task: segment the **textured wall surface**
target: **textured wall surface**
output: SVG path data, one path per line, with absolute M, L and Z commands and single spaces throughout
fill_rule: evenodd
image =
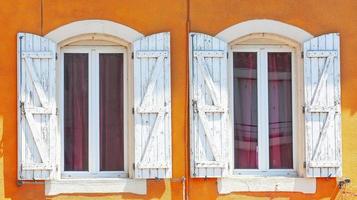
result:
M 74 21 L 88 19 L 106 19 L 126 25 L 146 35 L 158 32 L 171 31 L 172 117 L 173 163 L 173 178 L 188 177 L 187 167 L 189 158 L 186 153 L 187 147 L 185 140 L 188 135 L 188 99 L 187 34 L 187 0 L 153 0 L 149 1 L 139 0 L 49 0 L 34 0 L 0 0 L 1 43 L 0 48 L 0 176 L 0 198 L 16 200 L 36 199 L 44 199 L 44 184 L 26 184 L 20 187 L 16 186 L 17 164 L 16 79 L 16 34 L 21 31 L 43 35 L 60 26 Z M 342 130 L 343 136 L 343 175 L 352 179 L 352 184 L 349 188 L 349 192 L 357 192 L 357 140 L 356 136 L 357 112 L 356 94 L 357 86 L 357 59 L 356 55 L 357 43 L 357 1 L 351 0 L 317 0 L 309 1 L 275 0 L 266 1 L 252 0 L 248 1 L 238 0 L 190 0 L 190 23 L 191 31 L 201 32 L 213 35 L 232 25 L 251 19 L 273 19 L 299 27 L 315 36 L 331 32 L 339 32 L 341 37 Z M 216 179 L 188 179 L 186 186 L 191 200 L 211 199 L 281 199 L 330 199 L 337 193 L 336 180 L 332 179 L 320 178 L 317 183 L 317 193 L 312 195 L 306 195 L 299 193 L 237 193 L 226 195 L 217 195 Z M 178 199 L 182 199 L 182 183 L 174 180 L 148 181 L 148 194 L 144 196 L 128 194 L 74 195 L 60 195 L 46 199 Z

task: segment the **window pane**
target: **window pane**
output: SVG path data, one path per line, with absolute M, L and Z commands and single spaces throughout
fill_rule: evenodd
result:
M 82 53 L 65 53 L 64 56 L 64 155 L 64 171 L 88 171 L 88 54 Z
M 124 113 L 123 106 L 123 54 L 116 53 L 116 54 L 99 54 L 100 70 L 100 171 L 124 171 L 124 157 L 123 120 Z
M 258 145 L 257 108 L 257 52 L 236 52 L 233 54 L 234 70 L 234 134 L 235 168 L 242 169 L 258 169 L 258 154 L 257 149 Z
M 291 53 L 268 53 L 268 58 L 269 100 L 269 153 L 270 169 L 289 169 L 293 168 L 292 136 L 292 100 L 291 65 Z

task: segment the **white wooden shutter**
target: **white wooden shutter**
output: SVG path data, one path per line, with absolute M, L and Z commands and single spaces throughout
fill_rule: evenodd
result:
M 227 175 L 229 171 L 229 164 L 231 148 L 229 139 L 231 134 L 229 126 L 228 108 L 227 55 L 227 43 L 211 36 L 200 33 L 190 33 L 190 122 L 191 166 L 191 177 L 222 177 Z
M 52 178 L 55 170 L 55 155 L 56 125 L 57 121 L 56 116 L 56 98 L 55 75 L 56 77 L 55 62 L 56 44 L 48 39 L 37 35 L 26 33 L 19 33 L 18 36 L 18 162 L 18 176 L 20 180 L 44 180 Z
M 340 94 L 340 47 L 339 34 L 335 33 L 331 33 L 314 38 L 304 43 L 304 73 L 305 107 L 305 118 L 306 162 L 306 175 L 309 177 L 334 177 L 342 175 L 341 168 L 341 117 Z
M 145 37 L 134 42 L 134 110 L 135 132 L 135 178 L 170 178 L 172 173 L 171 164 L 171 102 L 170 79 L 170 33 L 164 32 Z

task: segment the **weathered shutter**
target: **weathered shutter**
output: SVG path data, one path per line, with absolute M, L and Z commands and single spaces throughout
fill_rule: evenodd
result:
M 340 43 L 339 34 L 335 33 L 331 33 L 314 38 L 304 43 L 304 72 L 305 114 L 306 165 L 306 175 L 309 177 L 334 177 L 342 175 L 341 168 L 341 117 L 340 94 Z
M 171 166 L 171 101 L 170 78 L 170 33 L 164 32 L 145 37 L 134 42 L 134 110 L 135 132 L 135 178 L 170 178 L 172 173 Z
M 230 135 L 228 108 L 227 55 L 227 43 L 211 36 L 199 33 L 191 33 L 190 37 L 190 127 L 191 159 L 191 177 L 222 177 L 227 175 L 229 171 L 230 149 L 231 147 L 229 139 Z
M 56 125 L 57 121 L 56 116 L 56 89 L 55 85 L 56 73 L 55 66 L 56 44 L 48 39 L 43 37 L 27 33 L 19 33 L 18 36 L 18 162 L 18 176 L 20 180 L 44 180 L 52 178 L 55 170 L 55 153 Z

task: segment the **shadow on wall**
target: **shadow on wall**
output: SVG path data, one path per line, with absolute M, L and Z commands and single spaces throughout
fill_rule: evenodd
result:
M 44 195 L 40 195 L 42 194 L 37 192 L 44 191 L 44 186 L 40 184 L 33 185 L 29 185 L 17 186 L 17 134 L 16 129 L 13 131 L 7 131 L 9 130 L 5 127 L 9 127 L 3 115 L 0 115 L 0 199 L 11 200 L 15 200 L 19 199 L 23 200 L 30 199 L 44 199 Z M 15 128 L 16 126 L 16 120 L 15 122 Z

